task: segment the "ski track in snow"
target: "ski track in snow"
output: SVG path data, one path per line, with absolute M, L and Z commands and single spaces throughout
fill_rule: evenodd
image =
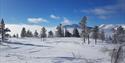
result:
M 83 44 L 81 43 L 83 42 L 81 38 L 48 38 L 44 40 L 46 41 L 41 41 L 41 39 L 35 38 L 28 38 L 22 39 L 18 38 L 11 38 L 8 42 L 2 43 L 5 45 L 1 45 L 0 50 L 0 62 L 3 63 L 110 63 L 110 53 L 115 46 L 115 45 L 103 43 L 100 40 L 99 42 L 96 46 L 91 38 L 90 42 L 91 41 L 92 42 L 88 45 L 87 43 Z

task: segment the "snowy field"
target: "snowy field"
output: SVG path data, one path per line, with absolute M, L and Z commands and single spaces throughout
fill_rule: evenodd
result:
M 103 43 L 100 41 L 98 41 L 97 45 L 94 44 L 94 40 L 92 39 L 89 40 L 92 42 L 88 45 L 87 43 L 83 44 L 82 42 L 83 42 L 81 38 L 46 38 L 44 42 L 40 39 L 38 38 L 23 38 L 25 39 L 17 38 L 10 38 L 8 42 L 4 43 L 3 42 L 1 46 L 0 44 L 0 63 L 111 63 L 111 53 L 114 47 L 118 46 L 116 45 L 109 44 L 107 43 Z

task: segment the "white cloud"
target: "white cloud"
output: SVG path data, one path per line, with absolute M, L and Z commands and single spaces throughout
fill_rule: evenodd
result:
M 111 9 L 105 8 L 93 8 L 95 9 L 82 10 L 81 12 L 85 13 L 92 14 L 96 16 L 101 19 L 105 19 L 109 18 L 109 16 L 113 14 L 114 12 L 115 14 L 115 11 Z
M 97 16 L 101 19 L 105 19 L 110 18 L 110 16 L 106 16 L 100 15 L 101 16 Z
M 51 13 L 50 18 L 55 19 L 59 19 L 61 17 L 57 16 L 54 16 L 56 15 L 52 14 Z
M 112 5 L 109 5 L 101 7 L 97 7 L 89 9 L 85 9 L 81 10 L 81 12 L 89 14 L 92 14 L 98 17 L 98 18 L 105 19 L 112 17 L 118 14 L 120 13 L 118 12 L 123 13 L 125 13 L 125 0 L 118 0 L 116 4 Z
M 42 18 L 29 18 L 27 19 L 29 23 L 38 23 L 43 22 L 47 22 L 47 20 Z
M 71 23 L 72 22 L 68 19 L 64 17 L 64 21 L 60 22 L 64 25 L 70 25 Z
M 90 11 L 94 13 L 97 15 L 104 15 L 113 13 L 115 11 L 113 11 L 109 9 L 100 8 L 96 8 Z

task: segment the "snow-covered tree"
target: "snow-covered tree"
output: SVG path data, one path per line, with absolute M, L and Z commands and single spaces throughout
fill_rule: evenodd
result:
M 52 38 L 54 34 L 52 33 L 54 32 L 50 31 L 48 33 L 48 37 L 51 38 Z
M 58 26 L 57 26 L 56 30 L 57 28 L 56 35 L 58 37 L 64 37 L 64 32 L 62 24 L 61 24 Z
M 65 31 L 65 37 L 71 37 L 72 35 L 66 28 Z
M 38 34 L 37 30 L 35 30 L 34 35 L 34 37 L 38 37 L 39 34 Z
M 31 31 L 29 29 L 26 33 L 26 37 L 33 37 L 33 35 Z
M 73 33 L 73 37 L 80 37 L 79 32 L 77 28 L 74 28 Z
M 46 32 L 47 31 L 44 26 L 41 30 L 41 34 L 40 35 L 42 40 L 44 41 L 44 39 L 47 35 L 46 34 Z
M 6 36 L 6 32 L 10 32 L 10 30 L 11 29 L 5 28 L 5 24 L 3 18 L 0 24 L 0 30 L 1 38 L 2 40 L 0 41 L 4 42 L 7 37 Z
M 26 37 L 26 31 L 25 27 L 23 27 L 21 32 L 21 36 L 22 38 Z

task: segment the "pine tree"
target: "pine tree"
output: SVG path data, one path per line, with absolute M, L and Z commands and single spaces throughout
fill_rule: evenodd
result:
M 41 30 L 41 37 L 44 42 L 44 38 L 47 36 L 46 33 L 47 30 L 45 28 L 44 26 Z
M 73 35 L 67 30 L 65 30 L 65 37 L 71 37 Z
M 29 29 L 26 33 L 26 37 L 33 37 L 33 35 L 31 31 Z
M 30 37 L 30 30 L 27 30 L 26 33 L 26 37 Z
M 38 33 L 37 30 L 35 30 L 34 35 L 34 37 L 38 37 Z
M 25 27 L 23 27 L 21 32 L 21 36 L 22 38 L 26 37 L 26 31 Z
M 48 32 L 48 37 L 51 38 L 53 37 L 53 32 L 51 31 Z
M 56 31 L 57 37 L 64 37 L 64 31 L 62 25 L 61 23 L 59 26 L 58 25 L 56 29 L 58 30 Z
M 5 29 L 5 24 L 3 18 L 0 24 L 0 29 L 1 39 L 3 40 L 1 40 L 3 43 L 6 38 L 6 35 L 5 37 L 6 33 L 6 32 L 10 32 L 10 29 L 6 28 Z
M 79 32 L 77 28 L 74 28 L 73 33 L 73 37 L 80 37 Z

